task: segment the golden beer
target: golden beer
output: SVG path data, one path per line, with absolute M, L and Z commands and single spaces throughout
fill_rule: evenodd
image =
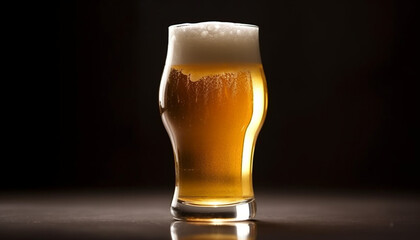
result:
M 252 159 L 256 138 L 264 120 L 267 106 L 266 81 L 261 63 L 257 61 L 232 61 L 231 57 L 222 58 L 224 54 L 217 55 L 201 54 L 205 60 L 205 55 L 212 61 L 204 61 L 200 58 L 195 61 L 183 61 L 177 60 L 167 61 L 162 79 L 160 93 L 160 109 L 163 121 L 172 142 L 175 159 L 176 179 L 176 187 L 173 206 L 178 213 L 173 215 L 177 218 L 191 220 L 207 220 L 205 216 L 193 211 L 189 217 L 185 210 L 180 209 L 179 205 L 199 208 L 232 206 L 253 201 L 254 197 L 252 182 Z M 225 217 L 229 219 L 238 220 L 238 217 Z M 225 218 L 222 213 L 217 218 Z

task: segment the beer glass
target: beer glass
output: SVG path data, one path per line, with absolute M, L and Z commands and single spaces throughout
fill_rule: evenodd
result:
M 159 92 L 159 106 L 162 119 L 171 141 L 175 160 L 176 182 L 175 191 L 171 207 L 171 213 L 175 219 L 191 221 L 234 221 L 251 219 L 255 216 L 256 208 L 252 183 L 252 169 L 254 148 L 257 136 L 265 118 L 267 103 L 266 82 L 261 62 L 259 49 L 258 26 L 246 24 L 219 22 L 203 22 L 173 25 L 169 27 L 169 37 L 167 55 Z

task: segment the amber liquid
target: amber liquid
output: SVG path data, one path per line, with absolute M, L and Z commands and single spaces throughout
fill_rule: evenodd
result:
M 252 158 L 256 137 L 264 119 L 267 105 L 266 86 L 263 70 L 260 64 L 247 65 L 215 64 L 211 65 L 177 65 L 170 68 L 167 79 L 161 87 L 162 95 L 160 101 L 162 118 L 170 136 L 174 149 L 176 172 L 176 184 L 179 200 L 190 204 L 201 205 L 222 205 L 238 203 L 253 198 L 252 177 Z

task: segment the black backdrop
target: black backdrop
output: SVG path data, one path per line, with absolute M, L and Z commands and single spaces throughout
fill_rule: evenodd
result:
M 416 162 L 414 136 L 417 126 L 414 82 L 418 79 L 414 35 L 414 5 L 408 1 L 313 1 L 307 0 L 271 1 L 173 1 L 146 0 L 142 1 L 67 1 L 19 6 L 7 29 L 6 68 L 12 88 L 5 87 L 4 136 L 5 140 L 1 181 L 2 189 L 132 188 L 137 189 L 174 189 L 174 167 L 171 145 L 160 119 L 158 108 L 158 89 L 166 54 L 167 28 L 171 24 L 212 20 L 252 23 L 260 26 L 261 51 L 269 92 L 269 107 L 266 121 L 258 139 L 254 159 L 254 186 L 261 188 L 278 188 L 411 189 L 418 190 L 420 177 L 415 167 Z

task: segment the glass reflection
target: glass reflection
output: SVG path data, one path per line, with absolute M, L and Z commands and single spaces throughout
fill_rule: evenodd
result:
M 171 224 L 170 231 L 172 240 L 197 240 L 212 239 L 225 240 L 256 240 L 256 224 L 251 221 L 225 223 L 227 222 L 213 222 L 209 223 L 199 222 L 190 222 L 176 221 Z

